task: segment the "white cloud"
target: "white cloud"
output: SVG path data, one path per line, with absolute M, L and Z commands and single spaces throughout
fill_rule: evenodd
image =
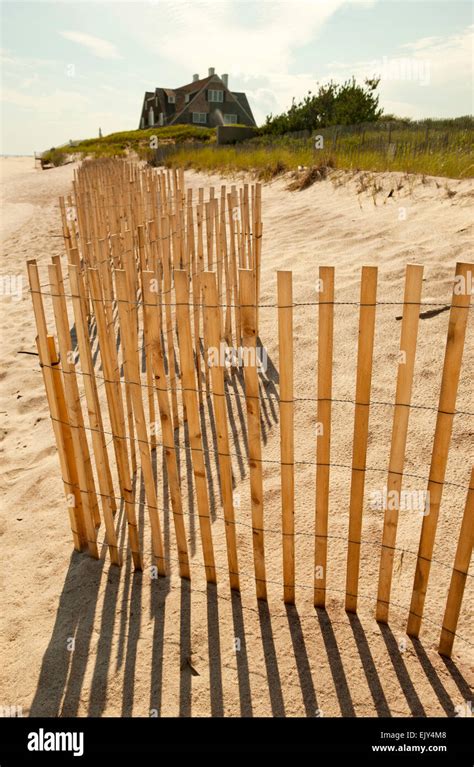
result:
M 275 115 L 289 108 L 294 98 L 297 103 L 310 91 L 315 92 L 317 77 L 312 73 L 302 73 L 293 75 L 281 73 L 273 73 L 261 78 L 241 77 L 242 88 L 246 93 L 253 110 L 257 123 L 264 122 L 266 116 L 271 113 Z
M 20 57 L 13 54 L 8 50 L 4 49 L 1 49 L 0 54 L 0 61 L 2 65 L 8 65 L 8 69 L 3 69 L 2 74 L 6 72 L 17 73 L 20 77 L 23 70 L 44 69 L 56 69 L 58 65 L 57 60 L 41 58 L 33 57 Z
M 472 107 L 469 92 L 473 77 L 472 41 L 474 26 L 470 25 L 458 33 L 445 37 L 428 37 L 402 44 L 392 51 L 387 51 L 380 59 L 367 61 L 356 61 L 350 64 L 335 61 L 329 63 L 329 74 L 323 80 L 332 79 L 340 82 L 353 75 L 361 82 L 366 77 L 377 75 L 383 76 L 378 91 L 380 95 L 380 103 L 385 112 L 420 119 L 427 116 L 440 116 L 471 113 Z
M 422 50 L 430 46 L 440 38 L 433 37 L 428 37 L 422 38 L 415 42 L 406 43 L 399 46 L 404 49 L 418 50 Z
M 300 48 L 314 40 L 318 35 L 326 21 L 344 4 L 346 0 L 327 0 L 321 3 L 310 0 L 279 0 L 257 4 L 227 0 L 213 1 L 194 0 L 187 2 L 173 0 L 142 8 L 142 12 L 138 14 L 126 4 L 117 4 L 117 14 L 121 14 L 124 25 L 147 48 L 174 65 L 186 70 L 191 74 L 198 71 L 204 77 L 209 66 L 216 65 L 218 72 L 226 72 L 235 77 L 287 72 Z M 206 45 L 196 46 L 197 30 L 206 29 Z
M 3 88 L 1 92 L 1 101 L 35 112 L 35 114 L 59 114 L 63 113 L 70 116 L 71 112 L 75 113 L 79 109 L 85 109 L 90 102 L 88 98 L 82 94 L 74 91 L 64 90 L 58 88 L 43 94 L 34 92 L 33 94 L 21 92 L 13 88 Z
M 430 84 L 435 86 L 452 82 L 458 82 L 466 77 L 471 81 L 473 64 L 472 49 L 474 26 L 470 26 L 459 33 L 445 38 L 435 37 L 426 38 L 401 45 L 393 51 L 384 53 L 383 57 L 373 60 L 355 61 L 350 64 L 336 61 L 329 62 L 329 70 L 333 72 L 332 78 L 338 81 L 345 79 L 353 74 L 358 79 L 375 75 L 383 75 L 383 69 L 389 69 L 392 61 L 396 72 L 396 62 L 407 61 L 429 64 L 430 73 Z
M 423 120 L 426 116 L 426 111 L 423 106 L 420 106 L 411 102 L 407 102 L 394 100 L 388 99 L 383 99 L 383 104 L 385 115 L 395 115 L 402 118 L 410 118 L 414 120 Z
M 119 59 L 121 57 L 115 45 L 107 40 L 80 32 L 70 31 L 61 31 L 60 33 L 62 37 L 83 46 L 96 56 L 105 59 Z
M 413 58 L 429 61 L 431 70 L 431 81 L 434 86 L 455 82 L 465 79 L 471 84 L 472 80 L 474 61 L 472 53 L 472 49 L 474 38 L 474 25 L 470 25 L 465 30 L 445 38 L 437 37 L 428 38 L 403 46 L 410 51 Z
M 277 113 L 288 107 L 293 96 L 298 99 L 304 96 L 309 89 L 314 88 L 317 78 L 316 73 L 289 74 L 295 68 L 299 51 L 305 46 L 316 41 L 328 19 L 344 5 L 348 0 L 326 0 L 320 3 L 313 0 L 276 0 L 272 2 L 248 3 L 243 0 L 191 0 L 174 0 L 170 2 L 161 0 L 146 7 L 141 6 L 142 12 L 138 15 L 126 4 L 117 4 L 117 13 L 127 31 L 145 47 L 167 63 L 175 73 L 173 82 L 158 82 L 155 72 L 150 74 L 149 88 L 159 85 L 173 87 L 182 78 L 190 79 L 192 73 L 198 72 L 201 77 L 207 76 L 208 66 L 215 66 L 217 73 L 228 73 L 231 89 L 246 90 L 257 122 L 262 121 L 269 112 Z M 202 28 L 205 23 L 207 44 L 203 46 L 196 46 L 196 31 Z M 351 0 L 367 6 L 373 5 L 374 0 Z

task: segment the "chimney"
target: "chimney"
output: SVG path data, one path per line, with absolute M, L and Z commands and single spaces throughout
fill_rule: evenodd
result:
M 199 75 L 200 74 L 196 73 L 194 74 L 193 75 L 193 82 L 195 82 L 199 80 Z
M 221 79 L 225 87 L 228 88 L 228 74 L 222 74 L 221 77 Z
M 208 76 L 210 77 L 214 75 L 215 73 L 215 68 L 211 67 L 209 67 L 208 72 Z

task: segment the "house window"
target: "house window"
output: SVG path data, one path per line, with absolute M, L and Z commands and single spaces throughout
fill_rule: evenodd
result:
M 206 113 L 198 112 L 192 112 L 192 119 L 193 123 L 205 124 L 207 121 L 207 115 Z
M 159 125 L 162 126 L 164 125 L 164 116 L 163 112 L 160 112 L 159 115 Z
M 155 121 L 154 118 L 154 112 L 153 107 L 150 106 L 149 108 L 148 117 L 148 124 L 149 126 L 153 126 Z
M 171 104 L 175 104 L 175 95 L 173 94 L 168 94 L 168 103 Z
M 217 102 L 222 103 L 224 100 L 224 91 L 222 90 L 217 90 L 212 89 L 208 90 L 208 101 L 211 102 Z
M 190 99 L 191 94 L 185 94 L 185 103 L 187 103 L 191 100 Z
M 223 116 L 224 120 L 224 124 L 228 125 L 231 124 L 237 124 L 238 122 L 238 116 L 235 114 L 224 114 Z

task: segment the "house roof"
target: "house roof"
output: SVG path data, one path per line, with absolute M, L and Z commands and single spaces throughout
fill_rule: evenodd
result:
M 175 89 L 176 92 L 180 92 L 185 93 L 191 92 L 195 90 L 200 90 L 209 82 L 219 76 L 215 75 L 214 75 L 195 81 L 188 84 Z
M 250 107 L 246 94 L 243 92 L 233 92 L 232 95 L 238 100 L 241 105 L 245 110 L 250 112 Z
M 250 119 L 254 120 L 253 115 L 246 94 L 243 92 L 232 92 L 232 94 L 237 101 L 247 114 Z

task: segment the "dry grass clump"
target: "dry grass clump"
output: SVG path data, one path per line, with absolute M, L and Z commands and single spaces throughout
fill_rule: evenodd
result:
M 314 165 L 308 168 L 304 168 L 303 171 L 297 171 L 294 175 L 293 179 L 288 186 L 287 189 L 291 191 L 302 191 L 308 188 L 316 182 L 326 179 L 330 170 L 336 166 L 332 158 L 329 158 L 324 164 Z
M 267 181 L 272 179 L 282 174 L 287 172 L 289 169 L 288 165 L 278 158 L 276 161 L 268 163 L 267 165 L 261 168 L 257 172 L 257 178 L 262 181 Z

